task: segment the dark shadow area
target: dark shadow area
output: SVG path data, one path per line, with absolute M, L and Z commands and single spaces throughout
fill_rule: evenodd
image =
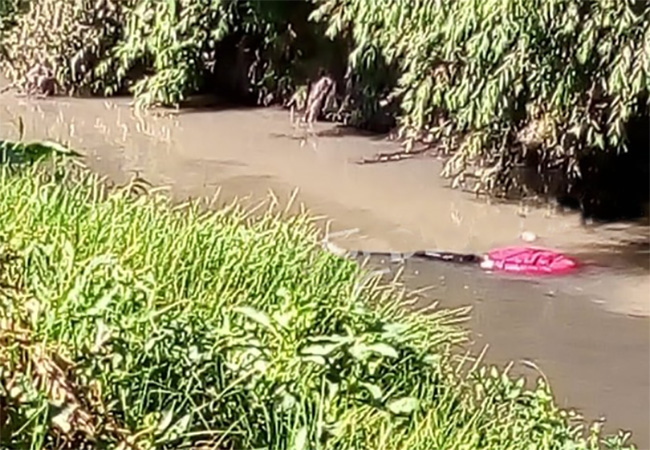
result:
M 336 124 L 335 126 L 329 129 L 319 131 L 315 133 L 315 137 L 337 138 L 354 137 L 361 137 L 374 140 L 385 140 L 389 135 L 385 132 L 379 132 L 356 128 L 354 127 L 340 124 Z
M 291 135 L 287 133 L 271 133 L 271 136 L 278 138 L 287 138 L 295 140 L 302 140 L 306 136 L 313 138 L 335 138 L 360 137 L 376 141 L 382 141 L 387 139 L 388 135 L 384 133 L 373 132 L 341 124 L 335 124 L 330 128 L 313 132 L 308 132 L 305 128 L 299 129 L 305 133 L 305 136 L 299 136 Z
M 293 94 L 297 86 L 306 85 L 317 78 L 319 70 L 325 69 L 336 78 L 342 78 L 347 66 L 345 44 L 339 39 L 332 40 L 325 37 L 325 25 L 308 19 L 316 6 L 310 2 L 288 2 L 280 0 L 267 0 L 264 7 L 256 12 L 262 16 L 271 29 L 264 31 L 241 30 L 229 34 L 216 44 L 213 54 L 213 66 L 205 72 L 201 89 L 201 93 L 211 93 L 239 104 L 252 105 L 263 105 L 281 104 Z M 269 35 L 275 35 L 270 42 Z
M 509 177 L 515 181 L 513 190 L 507 194 L 508 201 L 521 201 L 523 197 L 538 196 L 543 200 L 556 200 L 560 206 L 581 212 L 583 220 L 601 223 L 643 219 L 647 221 L 650 217 L 650 118 L 646 109 L 645 113 L 633 118 L 626 126 L 627 151 L 591 149 L 580 155 L 578 163 L 580 176 L 574 180 L 568 180 L 566 163 L 558 164 L 553 169 L 545 168 L 540 170 L 539 166 L 544 166 L 540 152 L 530 151 L 522 162 L 509 171 Z
M 616 268 L 625 270 L 630 269 L 638 269 L 646 271 L 650 271 L 650 241 L 646 240 L 632 240 L 609 245 L 593 244 L 591 253 L 582 253 L 574 255 L 582 261 L 589 262 L 594 265 L 603 267 Z
M 650 191 L 650 117 L 646 114 L 630 121 L 627 127 L 628 143 L 628 151 L 620 154 L 613 152 L 593 151 L 581 158 L 580 165 L 582 177 L 577 184 L 575 191 L 558 198 L 561 204 L 573 207 L 579 207 L 584 217 L 604 222 L 645 218 L 649 217 Z
M 190 96 L 179 104 L 179 108 L 184 111 L 187 110 L 204 110 L 216 111 L 238 109 L 252 109 L 259 108 L 259 106 L 236 101 L 213 94 L 203 94 Z
M 157 109 L 162 113 L 177 114 L 181 114 L 185 115 L 209 112 L 236 111 L 244 111 L 264 108 L 259 105 L 238 101 L 213 94 L 204 94 L 192 96 L 180 103 L 178 109 L 166 108 Z
M 396 65 L 388 62 L 380 52 L 376 52 L 372 58 L 363 64 L 348 72 L 344 77 L 337 79 L 337 97 L 344 107 L 333 115 L 353 128 L 366 132 L 370 135 L 386 135 L 395 129 L 400 111 L 400 96 L 394 96 L 395 90 L 398 86 L 399 71 Z M 355 48 L 355 44 L 351 41 L 347 42 L 346 52 L 344 61 L 350 61 L 351 51 Z

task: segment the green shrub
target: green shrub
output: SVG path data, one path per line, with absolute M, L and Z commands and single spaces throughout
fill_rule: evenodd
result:
M 177 105 L 192 94 L 205 91 L 234 92 L 242 99 L 264 104 L 288 99 L 298 86 L 304 84 L 317 73 L 319 67 L 335 66 L 337 48 L 324 37 L 320 26 L 306 20 L 313 8 L 310 2 L 209 0 L 160 2 L 152 0 L 130 0 L 123 2 L 100 0 L 96 3 L 85 0 L 47 0 L 40 2 L 26 0 L 20 15 L 14 7 L 17 26 L 9 29 L 1 39 L 7 54 L 2 63 L 2 68 L 12 81 L 19 82 L 34 65 L 43 64 L 52 68 L 64 94 L 100 94 L 111 95 L 128 91 L 134 94 L 139 105 Z
M 311 7 L 308 2 L 214 0 L 163 2 L 152 0 L 137 0 L 129 11 L 124 37 L 109 55 L 100 71 L 100 79 L 104 81 L 109 73 L 117 73 L 114 82 L 106 86 L 109 94 L 130 78 L 129 70 L 139 65 L 144 73 L 132 88 L 140 105 L 176 105 L 193 93 L 214 89 L 210 84 L 221 83 L 221 91 L 236 90 L 242 98 L 253 96 L 256 102 L 265 104 L 288 97 L 294 90 L 296 83 L 305 80 L 303 61 L 308 60 L 303 51 L 318 44 L 318 34 L 304 26 Z
M 410 147 L 415 142 L 434 144 L 451 155 L 443 173 L 458 183 L 496 192 L 506 192 L 517 183 L 520 166 L 533 167 L 540 173 L 558 172 L 572 181 L 591 169 L 589 161 L 600 161 L 599 152 L 614 153 L 644 144 L 633 136 L 633 123 L 649 116 L 650 52 L 650 7 L 645 0 L 485 0 L 396 1 L 380 6 L 369 0 L 278 1 L 190 0 L 159 1 L 153 0 L 99 0 L 97 5 L 85 0 L 48 0 L 20 3 L 5 0 L 0 6 L 9 9 L 17 24 L 3 33 L 4 69 L 16 82 L 38 61 L 52 66 L 63 91 L 113 94 L 130 88 L 141 105 L 177 105 L 193 93 L 209 91 L 231 92 L 264 104 L 285 99 L 317 74 L 319 67 L 329 69 L 340 83 L 338 93 L 344 97 L 337 119 L 360 127 L 379 122 L 386 128 L 397 118 L 402 136 Z
M 456 325 L 460 312 L 440 310 L 426 314 L 410 314 L 402 307 L 400 290 L 364 273 L 356 264 L 322 251 L 317 244 L 318 233 L 308 215 L 284 216 L 270 210 L 255 217 L 235 205 L 209 213 L 197 203 L 173 206 L 161 195 L 132 196 L 127 189 L 107 189 L 100 179 L 84 169 L 54 162 L 0 173 L 0 399 L 3 406 L 0 429 L 3 448 L 197 448 L 360 449 L 502 448 L 511 450 L 626 449 L 624 436 L 603 436 L 596 427 L 584 437 L 578 420 L 557 408 L 544 382 L 532 391 L 500 370 L 466 366 L 470 359 L 455 357 L 452 351 L 466 336 Z M 15 153 L 43 156 L 45 148 L 3 143 Z M 26 158 L 13 158 L 14 166 Z
M 15 25 L 15 20 L 18 13 L 23 2 L 20 0 L 0 0 L 0 34 L 5 32 Z
M 5 47 L 5 35 L 16 25 L 18 16 L 26 0 L 0 0 L 0 61 L 7 59 L 7 50 Z
M 485 0 L 392 1 L 377 7 L 376 2 L 364 0 L 325 0 L 313 16 L 328 23 L 328 36 L 347 37 L 355 42 L 350 64 L 372 67 L 380 58 L 399 69 L 400 79 L 393 93 L 401 98 L 401 132 L 406 139 L 442 143 L 453 156 L 447 163 L 445 174 L 454 177 L 465 175 L 475 166 L 495 168 L 482 172 L 483 187 L 504 187 L 497 175 L 510 175 L 502 179 L 512 180 L 513 169 L 529 155 L 542 170 L 560 167 L 570 176 L 579 176 L 578 163 L 583 155 L 596 151 L 620 151 L 626 148 L 626 126 L 632 117 L 647 116 L 650 79 L 650 7 L 645 0 Z
M 16 24 L 2 36 L 2 46 L 7 54 L 0 61 L 0 66 L 12 82 L 19 83 L 35 65 L 42 65 L 50 68 L 59 85 L 60 94 L 90 94 L 98 92 L 91 90 L 95 78 L 94 71 L 97 64 L 120 37 L 123 19 L 122 9 L 129 1 L 101 0 L 40 0 L 38 1 L 27 1 L 15 20 Z

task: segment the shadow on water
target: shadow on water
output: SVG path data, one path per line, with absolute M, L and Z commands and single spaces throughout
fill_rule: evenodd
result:
M 598 149 L 585 151 L 581 156 L 579 164 L 580 175 L 570 187 L 563 178 L 564 168 L 545 174 L 538 173 L 534 170 L 524 169 L 529 172 L 523 175 L 528 188 L 537 192 L 544 192 L 553 197 L 562 205 L 580 211 L 584 219 L 605 223 L 626 220 L 642 219 L 648 222 L 650 215 L 650 117 L 647 113 L 634 118 L 625 126 L 625 132 L 627 149 L 619 153 L 602 151 Z M 531 152 L 526 167 L 532 168 L 539 164 L 539 155 Z
M 261 109 L 259 106 L 239 103 L 232 100 L 222 99 L 224 98 L 213 95 L 197 95 L 189 98 L 180 103 L 178 110 L 167 108 L 159 108 L 158 111 L 172 112 L 178 114 L 206 113 L 210 113 L 228 111 L 243 111 Z
M 353 127 L 337 124 L 333 124 L 332 126 L 309 133 L 309 136 L 313 138 L 338 138 L 361 137 L 369 140 L 384 141 L 390 136 L 386 133 L 377 133 L 369 131 L 357 129 Z M 304 139 L 302 137 L 291 134 L 279 132 L 273 132 L 269 135 L 278 138 L 286 138 L 296 140 Z M 305 135 L 307 135 L 306 130 L 303 129 Z
M 595 243 L 591 252 L 578 252 L 575 256 L 581 260 L 596 266 L 613 270 L 639 270 L 643 272 L 650 272 L 650 242 L 643 240 L 631 240 L 610 244 Z

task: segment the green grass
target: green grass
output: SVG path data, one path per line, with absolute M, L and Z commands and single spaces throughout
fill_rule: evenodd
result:
M 253 214 L 233 205 L 211 213 L 201 202 L 172 206 L 164 196 L 130 194 L 128 189 L 108 189 L 99 177 L 67 162 L 24 164 L 25 157 L 4 165 L 0 177 L 0 361 L 0 433 L 2 448 L 73 448 L 364 449 L 481 449 L 516 450 L 625 448 L 624 436 L 601 436 L 597 427 L 587 433 L 556 407 L 548 387 L 541 381 L 532 391 L 500 369 L 472 365 L 454 349 L 465 340 L 458 312 L 439 310 L 426 315 L 409 314 L 400 304 L 404 299 L 401 289 L 368 277 L 357 265 L 320 250 L 317 227 L 307 214 L 290 216 L 274 210 Z M 33 147 L 0 142 L 0 146 L 17 154 Z

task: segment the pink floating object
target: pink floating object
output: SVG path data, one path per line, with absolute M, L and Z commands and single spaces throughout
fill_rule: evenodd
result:
M 575 270 L 578 266 L 577 261 L 560 253 L 546 249 L 531 247 L 508 247 L 490 251 L 480 266 L 486 269 L 525 274 L 564 274 Z

